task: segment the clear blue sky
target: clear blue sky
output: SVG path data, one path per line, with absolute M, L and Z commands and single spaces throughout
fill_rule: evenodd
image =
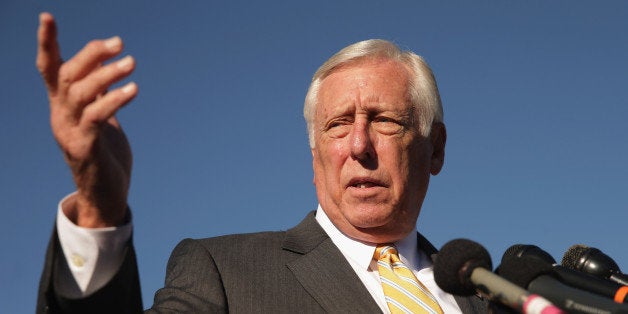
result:
M 152 294 L 161 286 L 170 250 L 183 238 L 290 228 L 316 207 L 310 157 L 301 107 L 311 75 L 325 59 L 343 46 L 368 38 L 386 38 L 425 57 L 435 72 L 443 100 L 449 137 L 444 171 L 432 181 L 417 228 L 439 247 L 452 238 L 467 237 L 487 246 L 496 265 L 505 249 L 516 243 L 537 244 L 559 260 L 571 244 L 582 243 L 602 249 L 628 271 L 627 233 L 628 211 L 628 2 L 624 1 L 337 1 L 82 1 L 76 0 L 54 1 L 11 0 L 0 3 L 0 138 L 1 148 L 0 202 L 1 208 L 0 313 L 31 313 L 34 309 L 39 276 L 59 200 L 74 189 L 70 174 L 50 133 L 45 92 L 35 67 L 37 15 L 43 10 L 52 12 L 58 20 L 62 54 L 67 59 L 91 39 L 120 35 L 138 64 L 132 79 L 140 85 L 140 95 L 119 115 L 133 148 L 135 162 L 130 199 L 135 221 L 134 233 L 145 306 L 152 304 Z

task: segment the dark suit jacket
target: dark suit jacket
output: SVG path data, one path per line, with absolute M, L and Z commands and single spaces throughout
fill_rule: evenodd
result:
M 342 254 L 316 221 L 312 211 L 299 225 L 285 232 L 269 232 L 233 235 L 197 240 L 185 239 L 175 248 L 168 263 L 164 288 L 156 292 L 153 306 L 147 313 L 178 312 L 207 313 L 324 313 L 381 313 L 380 309 Z M 84 299 L 70 300 L 55 293 L 54 263 L 63 256 L 54 233 L 47 255 L 45 268 L 41 279 L 37 312 L 77 312 L 86 313 L 105 312 L 110 313 L 141 312 L 142 305 L 135 256 L 130 244 L 126 259 L 118 274 L 104 287 L 94 294 Z M 455 297 L 463 313 L 487 313 L 486 302 L 474 296 L 469 298 Z M 423 237 L 419 235 L 419 248 L 430 255 L 436 254 L 436 249 Z

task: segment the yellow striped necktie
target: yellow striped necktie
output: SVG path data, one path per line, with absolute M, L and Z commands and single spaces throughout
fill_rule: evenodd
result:
M 419 282 L 410 269 L 400 261 L 396 248 L 390 245 L 381 245 L 376 248 L 374 259 L 377 260 L 379 275 L 388 307 L 393 314 L 400 313 L 436 313 L 443 314 L 443 311 L 435 299 L 424 285 Z

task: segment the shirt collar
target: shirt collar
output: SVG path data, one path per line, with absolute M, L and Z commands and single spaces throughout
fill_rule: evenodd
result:
M 343 233 L 333 224 L 319 204 L 316 214 L 316 220 L 343 254 L 347 258 L 353 261 L 363 269 L 367 270 L 371 263 L 375 251 L 376 245 L 364 243 L 349 237 Z M 416 231 L 410 233 L 404 238 L 394 243 L 399 253 L 401 260 L 412 269 L 421 269 L 420 264 L 417 240 L 417 236 Z

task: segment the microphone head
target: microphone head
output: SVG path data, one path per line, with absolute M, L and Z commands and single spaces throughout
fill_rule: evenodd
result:
M 530 256 L 506 256 L 506 253 L 496 273 L 499 275 L 517 285 L 525 289 L 533 280 L 542 275 L 553 275 L 553 270 L 552 265 L 540 259 Z
M 455 239 L 445 244 L 439 252 L 434 262 L 434 278 L 439 287 L 444 291 L 454 295 L 467 296 L 473 295 L 477 292 L 475 286 L 470 279 L 471 274 L 475 268 L 480 267 L 488 270 L 492 270 L 492 264 L 490 255 L 486 249 L 476 242 L 466 239 Z
M 580 243 L 569 248 L 562 258 L 561 265 L 568 268 L 584 272 L 602 278 L 608 278 L 613 274 L 621 272 L 615 261 L 607 255 L 602 252 L 598 249 L 589 247 Z
M 537 246 L 531 245 L 515 244 L 506 250 L 502 258 L 502 264 L 504 261 L 504 259 L 514 257 L 530 257 L 544 262 L 551 265 L 556 264 L 556 260 L 548 253 Z

